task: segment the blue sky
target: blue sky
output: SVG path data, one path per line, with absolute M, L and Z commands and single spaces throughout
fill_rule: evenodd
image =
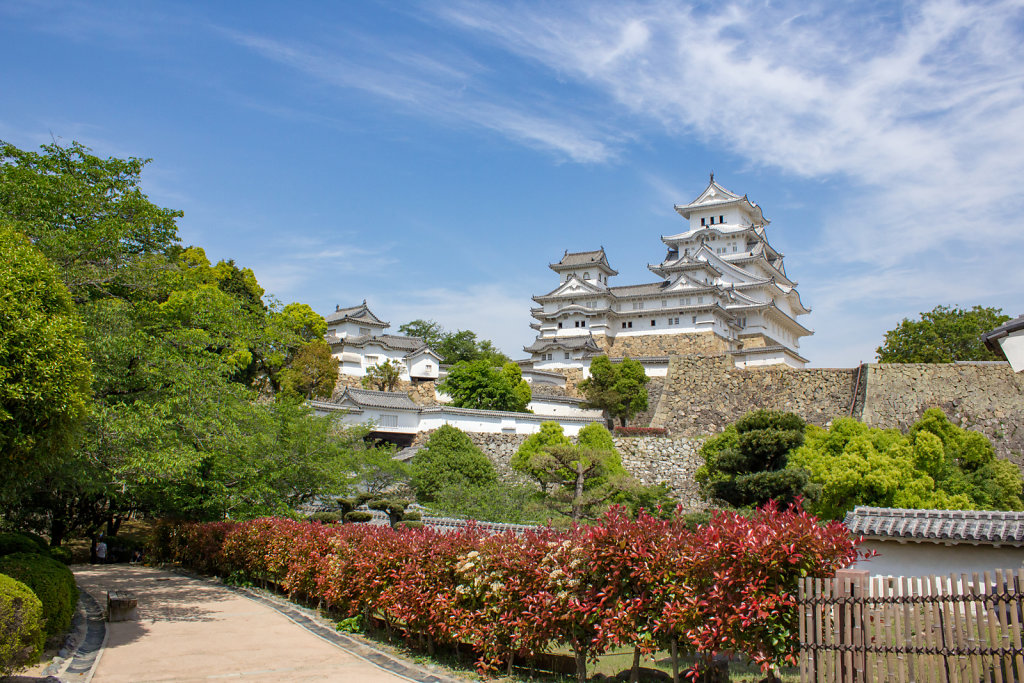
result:
M 712 168 L 721 184 L 763 206 L 770 234 L 812 313 L 801 320 L 817 332 L 801 348 L 815 366 L 847 366 L 871 360 L 885 330 L 938 304 L 996 306 L 1013 315 L 1024 313 L 1024 49 L 1024 2 L 725 2 L 428 2 L 260 3 L 0 1 L 0 138 L 27 149 L 46 142 L 79 140 L 101 155 L 149 157 L 143 187 L 156 203 L 185 211 L 179 230 L 185 242 L 202 245 L 212 259 L 234 258 L 282 302 L 305 301 L 322 313 L 363 300 L 394 325 L 419 317 L 474 330 L 517 358 L 530 339 L 530 296 L 551 290 L 558 277 L 545 266 L 569 251 L 605 247 L 622 285 L 655 280 L 645 267 L 664 257 L 660 236 L 685 229 L 672 205 L 691 201 L 705 186 Z

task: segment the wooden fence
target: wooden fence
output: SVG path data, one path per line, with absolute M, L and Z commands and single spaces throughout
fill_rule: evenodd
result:
M 800 669 L 802 682 L 849 683 L 887 682 L 902 683 L 1024 683 L 1024 659 L 1022 607 L 1024 603 L 1024 569 L 943 576 L 913 577 L 869 577 L 867 572 L 846 570 L 832 579 L 802 579 L 800 587 Z

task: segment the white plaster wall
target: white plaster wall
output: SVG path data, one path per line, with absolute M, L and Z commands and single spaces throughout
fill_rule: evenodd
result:
M 988 545 L 920 543 L 914 542 L 903 543 L 888 541 L 866 540 L 861 547 L 866 550 L 875 550 L 879 553 L 878 557 L 859 561 L 853 568 L 867 570 L 874 576 L 914 576 L 941 575 L 990 571 L 996 569 L 1024 569 L 1024 548 L 1004 547 L 998 548 Z
M 598 410 L 582 408 L 577 404 L 572 404 L 548 400 L 543 396 L 535 396 L 528 405 L 529 409 L 539 416 L 562 416 L 587 417 L 598 419 L 602 417 L 602 412 Z
M 408 365 L 408 374 L 420 378 L 426 377 L 436 379 L 439 374 L 439 364 L 438 360 L 431 356 L 424 353 L 414 358 Z

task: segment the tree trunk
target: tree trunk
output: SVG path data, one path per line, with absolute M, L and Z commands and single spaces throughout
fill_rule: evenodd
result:
M 633 655 L 633 660 L 631 669 L 630 680 L 631 683 L 639 683 L 639 672 L 641 656 L 641 651 L 639 647 L 635 645 Z
M 67 531 L 67 525 L 63 519 L 55 515 L 51 520 L 50 529 L 50 547 L 57 547 L 61 545 Z
M 580 644 L 574 636 L 573 641 L 573 647 L 576 666 L 578 683 L 586 683 L 587 679 L 587 656 L 586 648 Z
M 584 476 L 584 471 L 582 462 L 577 460 L 577 472 L 575 484 L 575 491 L 572 506 L 572 518 L 574 523 L 579 523 L 582 516 L 582 501 L 584 485 L 585 481 Z
M 672 677 L 673 683 L 679 683 L 679 674 L 678 643 L 677 639 L 673 637 L 670 644 L 672 665 Z

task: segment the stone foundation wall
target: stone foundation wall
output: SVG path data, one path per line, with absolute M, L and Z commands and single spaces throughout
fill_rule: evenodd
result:
M 595 337 L 595 339 L 610 356 L 615 357 L 629 356 L 633 358 L 644 356 L 660 356 L 696 354 L 705 355 L 717 355 L 733 349 L 730 342 L 712 332 L 703 333 L 659 334 L 628 336 L 618 336 L 614 338 Z
M 422 406 L 440 405 L 435 393 L 436 381 L 412 382 L 400 380 L 394 390 L 400 392 L 407 392 L 413 402 Z M 362 377 L 358 377 L 339 373 L 338 380 L 331 398 L 332 402 L 339 400 L 344 390 L 348 387 L 362 388 Z
M 866 367 L 865 396 L 861 420 L 876 427 L 906 429 L 930 407 L 940 407 L 955 424 L 981 432 L 991 440 L 998 454 L 1024 468 L 1024 373 L 1014 373 L 1007 363 L 966 363 L 962 364 L 871 364 Z
M 651 422 L 651 426 L 667 428 L 672 435 L 689 436 L 716 434 L 749 411 L 764 408 L 794 412 L 809 422 L 823 425 L 835 417 L 850 414 L 850 407 L 855 395 L 856 369 L 796 369 L 780 366 L 737 369 L 730 356 L 703 357 L 689 356 L 673 356 L 670 361 L 666 382 L 667 388 Z
M 823 425 L 838 416 L 851 416 L 874 427 L 906 429 L 930 407 L 939 407 L 955 424 L 979 431 L 991 439 L 999 456 L 1024 466 L 1024 376 L 1014 374 L 1007 363 L 951 364 L 868 364 L 859 368 L 827 369 L 794 369 L 782 366 L 737 369 L 729 357 L 674 356 L 670 361 L 665 390 L 651 420 L 651 426 L 667 428 L 673 436 L 697 436 L 717 433 L 749 411 L 764 408 L 794 412 L 813 424 Z

